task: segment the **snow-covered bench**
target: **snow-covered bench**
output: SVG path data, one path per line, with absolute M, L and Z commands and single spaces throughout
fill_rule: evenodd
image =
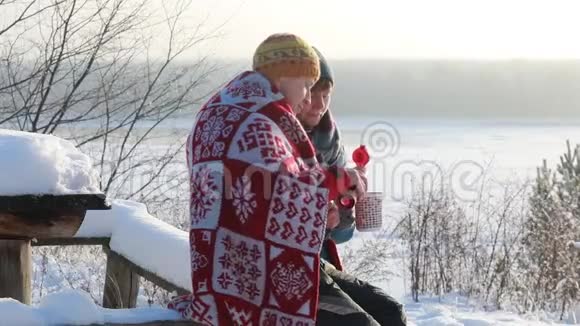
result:
M 113 201 L 111 210 L 94 210 L 110 208 L 103 195 L 99 194 L 98 183 L 89 158 L 78 150 L 71 143 L 56 137 L 0 129 L 0 215 L 0 310 L 8 306 L 8 311 L 12 311 L 11 303 L 21 304 L 16 308 L 26 310 L 28 306 L 17 302 L 30 303 L 31 245 L 102 245 L 108 255 L 107 274 L 103 302 L 106 307 L 134 307 L 138 289 L 139 277 L 143 277 L 168 290 L 183 294 L 191 291 L 188 234 L 149 215 L 144 204 L 126 201 Z M 185 322 L 174 321 L 165 323 L 156 322 L 155 325 L 169 324 L 178 325 Z
M 120 309 L 118 314 L 109 309 L 100 313 L 110 317 L 109 320 L 128 320 L 128 322 L 109 322 L 101 324 L 89 323 L 93 325 L 194 325 L 193 323 L 176 319 L 175 315 L 162 310 L 130 309 L 119 308 L 135 308 L 139 287 L 139 278 L 142 277 L 167 290 L 179 294 L 189 293 L 191 288 L 189 258 L 189 241 L 187 233 L 157 219 L 147 212 L 145 205 L 131 201 L 113 200 L 110 210 L 88 211 L 80 228 L 74 237 L 37 238 L 32 241 L 32 246 L 71 245 L 101 245 L 107 254 L 106 280 L 103 298 L 103 307 Z M 160 321 L 155 318 L 173 317 L 169 320 Z M 2 310 L 2 303 L 0 298 L 0 314 Z M 29 315 L 29 312 L 23 312 L 23 316 Z M 15 318 L 28 318 L 17 315 Z M 99 307 L 91 309 L 104 309 Z M 151 320 L 143 322 L 136 321 Z
M 29 304 L 31 297 L 30 285 L 31 263 L 31 239 L 38 238 L 71 237 L 76 233 L 88 209 L 109 209 L 104 195 L 100 192 L 90 159 L 69 142 L 53 136 L 0 129 L 0 262 L 0 297 L 12 297 Z

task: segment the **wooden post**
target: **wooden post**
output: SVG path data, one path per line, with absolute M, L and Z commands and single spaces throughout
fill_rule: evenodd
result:
M 31 247 L 30 240 L 16 240 L 0 239 L 0 298 L 5 297 L 9 297 L 17 300 L 26 304 L 31 304 L 31 276 L 32 272 L 31 253 Z
M 125 259 L 114 252 L 110 250 L 107 250 L 107 258 L 106 277 L 103 296 L 103 307 L 108 308 L 113 308 L 117 309 L 122 308 L 135 308 L 139 287 L 139 280 L 140 276 L 131 269 L 130 266 L 124 263 Z

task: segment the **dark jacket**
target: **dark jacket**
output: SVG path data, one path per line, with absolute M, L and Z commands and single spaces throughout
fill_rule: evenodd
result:
M 316 150 L 318 159 L 321 164 L 327 166 L 331 166 L 346 167 L 347 159 L 344 147 L 341 142 L 341 137 L 339 129 L 338 129 L 330 111 L 327 111 L 321 119 L 320 123 L 314 128 L 307 132 Z M 337 243 L 343 243 L 350 240 L 353 236 L 355 227 L 353 209 L 343 209 L 339 209 L 340 221 L 339 226 L 326 235 L 331 238 Z M 321 253 L 322 258 L 328 258 L 324 246 Z

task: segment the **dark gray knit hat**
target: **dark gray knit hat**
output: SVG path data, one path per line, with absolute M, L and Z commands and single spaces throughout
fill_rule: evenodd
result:
M 323 80 L 324 79 L 329 80 L 334 86 L 334 75 L 332 70 L 326 59 L 319 50 L 315 47 L 312 47 L 315 51 L 319 58 L 320 66 L 320 76 L 319 80 Z

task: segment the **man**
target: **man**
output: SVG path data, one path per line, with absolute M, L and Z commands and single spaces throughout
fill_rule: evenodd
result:
M 346 189 L 355 188 L 358 197 L 362 196 L 361 181 L 356 171 L 336 167 L 322 168 L 316 160 L 314 148 L 295 116 L 301 103 L 310 104 L 310 88 L 319 77 L 319 60 L 313 49 L 303 39 L 291 34 L 273 34 L 259 45 L 254 55 L 253 70 L 240 74 L 212 97 L 197 114 L 195 124 L 188 138 L 186 150 L 190 180 L 190 243 L 192 282 L 192 294 L 172 299 L 169 307 L 180 312 L 183 317 L 207 325 L 313 325 L 316 319 L 319 276 L 319 254 L 326 226 L 333 227 L 326 219 L 336 220 L 339 212 L 328 204 Z
M 377 322 L 381 325 L 406 325 L 406 317 L 402 306 L 379 288 L 358 279 L 342 271 L 335 244 L 345 242 L 352 238 L 355 226 L 352 209 L 339 208 L 340 220 L 335 228 L 328 233 L 321 252 L 321 261 L 320 303 L 318 317 L 318 325 L 351 325 L 348 323 L 372 324 Z M 334 77 L 331 69 L 323 55 L 315 48 L 319 57 L 321 76 L 311 91 L 311 101 L 302 103 L 300 111 L 296 116 L 307 132 L 316 150 L 320 162 L 328 166 L 345 167 L 347 161 L 340 134 L 329 109 L 334 83 Z M 350 309 L 355 310 L 362 310 L 369 315 L 360 312 L 356 320 L 341 315 Z

